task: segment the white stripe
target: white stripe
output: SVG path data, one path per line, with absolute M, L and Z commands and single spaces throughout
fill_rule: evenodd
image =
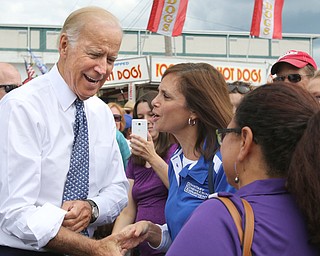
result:
M 214 166 L 214 170 L 217 174 L 221 166 L 222 162 L 218 156 L 216 154 L 213 159 Z
M 273 35 L 274 27 L 274 18 L 275 4 L 275 0 L 264 0 L 263 3 L 262 11 L 262 15 L 260 25 L 260 32 L 259 37 L 263 38 L 272 39 Z
M 182 164 L 180 156 L 182 152 L 182 149 L 180 149 L 171 159 L 171 160 L 175 174 L 175 175 L 177 182 L 178 186 L 180 185 L 179 182 L 180 182 L 179 175 L 179 174 L 182 169 Z
M 165 35 L 170 36 L 172 35 L 178 12 L 180 4 L 180 0 L 176 0 L 173 4 L 172 1 L 165 1 L 163 8 L 159 25 L 157 33 Z

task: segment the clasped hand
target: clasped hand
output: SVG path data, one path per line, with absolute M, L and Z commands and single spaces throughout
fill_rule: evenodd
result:
M 87 228 L 90 222 L 91 218 L 91 212 L 92 212 L 90 204 L 88 202 L 80 200 L 76 200 L 72 201 L 65 201 L 62 206 L 62 209 L 66 210 L 67 212 L 63 221 L 62 226 L 67 228 L 75 232 L 80 232 L 86 228 Z

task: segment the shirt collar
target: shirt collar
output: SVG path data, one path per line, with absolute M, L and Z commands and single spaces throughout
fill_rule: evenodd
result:
M 288 192 L 285 186 L 286 180 L 287 179 L 281 178 L 268 178 L 270 179 L 258 180 L 257 180 L 241 188 L 236 192 L 240 197 L 252 195 L 263 195 L 270 194 L 268 195 L 277 194 L 283 194 L 288 193 Z
M 208 175 L 208 163 L 205 161 L 203 156 L 201 156 L 196 163 L 187 165 L 186 167 L 181 170 L 180 175 L 180 176 L 185 178 L 188 175 L 201 184 L 205 184 L 204 183 Z
M 67 84 L 61 75 L 58 69 L 57 64 L 55 64 L 52 68 L 49 73 L 49 77 L 53 90 L 56 95 L 59 102 L 63 110 L 66 111 L 73 103 L 77 97 Z

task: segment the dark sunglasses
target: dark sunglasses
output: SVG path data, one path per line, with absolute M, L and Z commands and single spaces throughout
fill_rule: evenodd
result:
M 113 114 L 113 115 L 115 122 L 121 122 L 122 120 L 122 116 L 118 114 Z
M 229 93 L 235 93 L 237 92 L 241 94 L 248 94 L 246 93 L 250 92 L 250 88 L 249 87 L 244 85 L 240 85 L 228 84 L 228 89 Z
M 219 144 L 220 145 L 222 144 L 223 140 L 226 135 L 226 134 L 230 133 L 234 133 L 241 134 L 241 128 L 218 128 L 220 129 L 216 129 L 216 135 L 217 141 Z
M 312 75 L 308 75 L 292 74 L 287 74 L 289 75 L 282 76 L 278 76 L 274 78 L 273 79 L 274 82 L 285 81 L 286 77 L 287 78 L 289 82 L 293 83 L 297 83 L 300 82 L 303 76 L 310 76 Z
M 14 89 L 18 88 L 19 86 L 15 84 L 6 84 L 8 85 L 3 84 L 5 85 L 0 85 L 0 88 L 4 88 L 5 92 L 7 93 L 13 90 Z

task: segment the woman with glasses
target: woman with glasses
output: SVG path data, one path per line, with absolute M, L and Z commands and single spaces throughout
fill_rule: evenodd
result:
M 240 81 L 234 81 L 236 82 L 228 83 L 228 86 L 229 96 L 232 106 L 233 104 L 233 113 L 235 113 L 236 109 L 240 103 L 240 102 L 245 94 L 249 93 L 252 89 L 251 84 L 246 82 Z
M 131 134 L 131 144 L 132 152 L 126 172 L 130 185 L 128 205 L 120 214 L 116 221 L 113 230 L 114 234 L 126 226 L 141 220 L 147 220 L 161 225 L 165 223 L 164 209 L 168 194 L 168 177 L 167 179 L 168 164 L 170 157 L 177 148 L 177 144 L 175 144 L 168 133 L 164 132 L 159 132 L 154 129 L 152 106 L 151 102 L 157 95 L 157 91 L 149 91 L 140 97 L 135 104 L 133 108 L 133 118 L 138 119 L 146 119 L 148 124 L 148 139 L 147 141 L 139 136 Z M 138 250 L 140 256 L 161 256 L 165 253 L 151 249 L 145 241 L 133 252 L 134 256 Z
M 226 191 L 235 191 L 227 182 L 221 162 L 221 157 L 215 133 L 215 129 L 225 127 L 230 122 L 232 115 L 232 108 L 229 98 L 226 83 L 222 74 L 208 63 L 182 63 L 170 67 L 165 71 L 158 89 L 158 94 L 152 102 L 154 128 L 159 131 L 171 133 L 178 142 L 180 146 L 171 158 L 168 171 L 169 191 L 165 209 L 166 224 L 162 226 L 156 225 L 149 221 L 141 221 L 130 227 L 136 230 L 137 235 L 147 234 L 147 241 L 155 248 L 166 251 L 180 231 L 182 227 L 193 211 L 197 207 L 206 200 L 211 192 Z
M 124 116 L 125 112 L 123 108 L 118 104 L 115 102 L 112 102 L 108 103 L 108 105 L 111 110 L 113 114 L 117 129 L 122 132 L 125 128 L 126 122 Z
M 254 215 L 254 231 L 251 249 L 252 255 L 320 255 L 320 152 L 319 148 L 320 134 L 320 106 L 311 94 L 301 87 L 283 83 L 274 83 L 259 87 L 245 96 L 236 111 L 235 115 L 227 128 L 217 130 L 217 135 L 221 148 L 223 164 L 229 183 L 237 187 L 238 191 L 234 194 L 219 193 L 220 197 L 229 197 L 232 201 L 240 215 L 242 220 L 242 230 L 245 223 L 244 208 L 240 198 L 245 199 L 251 204 Z M 216 255 L 243 255 L 238 232 L 234 221 L 227 209 L 221 201 L 216 199 L 210 199 L 200 205 L 185 225 L 170 248 L 167 256 L 176 255 L 193 256 Z
M 131 153 L 130 152 L 129 143 L 121 132 L 125 129 L 126 123 L 124 116 L 124 111 L 120 105 L 114 102 L 109 102 L 108 105 L 112 111 L 117 130 L 116 135 L 117 142 L 121 153 L 124 166 L 125 171 L 126 170 L 127 164 Z

